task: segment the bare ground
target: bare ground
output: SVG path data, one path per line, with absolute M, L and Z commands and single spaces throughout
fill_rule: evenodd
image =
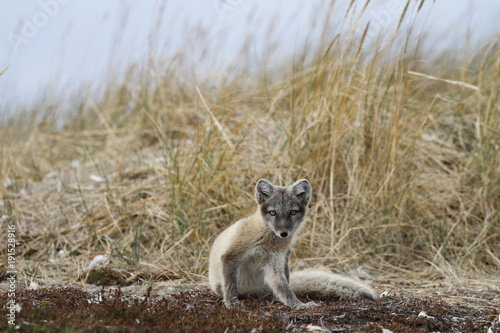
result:
M 270 299 L 260 299 L 248 297 L 242 301 L 243 306 L 227 310 L 220 299 L 212 294 L 206 285 L 181 282 L 156 282 L 119 287 L 88 284 L 81 286 L 47 286 L 33 290 L 24 289 L 16 290 L 16 302 L 22 307 L 16 315 L 16 327 L 7 325 L 5 320 L 0 321 L 0 330 L 27 332 L 385 332 L 491 332 L 500 332 L 500 323 L 496 323 L 499 315 L 500 301 L 498 291 L 463 289 L 439 284 L 425 288 L 416 286 L 388 284 L 378 285 L 376 289 L 385 295 L 376 301 L 366 300 L 333 300 L 319 301 L 320 306 L 308 309 L 294 310 Z M 8 300 L 7 286 L 4 281 L 1 285 L 0 303 L 5 305 Z M 7 309 L 2 305 L 2 318 L 6 317 Z

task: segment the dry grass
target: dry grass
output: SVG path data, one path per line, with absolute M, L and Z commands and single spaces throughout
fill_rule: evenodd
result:
M 498 288 L 500 255 L 500 50 L 498 43 L 487 44 L 471 58 L 457 59 L 449 54 L 441 54 L 442 61 L 429 63 L 424 52 L 410 46 L 396 55 L 381 44 L 377 52 L 368 54 L 360 48 L 361 39 L 337 38 L 281 67 L 263 75 L 239 75 L 214 82 L 182 79 L 182 69 L 176 70 L 176 61 L 144 71 L 132 67 L 124 82 L 110 84 L 102 97 L 80 96 L 82 103 L 62 110 L 57 101 L 43 101 L 33 110 L 20 111 L 0 124 L 0 167 L 1 191 L 0 212 L 6 216 L 1 225 L 17 224 L 19 281 L 46 281 L 57 279 L 76 281 L 96 254 L 109 254 L 113 266 L 153 271 L 166 270 L 198 282 L 206 276 L 209 247 L 215 236 L 225 227 L 254 210 L 253 186 L 261 176 L 283 185 L 302 177 L 311 180 L 314 192 L 309 219 L 295 251 L 293 264 L 322 265 L 345 272 L 360 267 L 372 277 L 465 281 L 482 278 Z M 55 127 L 63 117 L 63 128 Z

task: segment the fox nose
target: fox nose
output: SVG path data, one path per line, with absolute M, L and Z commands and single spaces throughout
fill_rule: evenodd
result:
M 284 231 L 286 232 L 281 232 L 280 235 L 282 238 L 286 238 L 288 236 L 288 232 Z

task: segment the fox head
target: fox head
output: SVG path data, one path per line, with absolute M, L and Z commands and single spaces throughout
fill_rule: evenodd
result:
M 274 185 L 266 179 L 260 179 L 257 183 L 255 189 L 255 196 L 264 221 L 273 233 L 280 238 L 284 238 L 291 237 L 295 231 L 297 231 L 305 218 L 308 204 L 311 196 L 311 188 L 310 184 L 306 179 L 302 179 L 289 186 L 283 187 Z

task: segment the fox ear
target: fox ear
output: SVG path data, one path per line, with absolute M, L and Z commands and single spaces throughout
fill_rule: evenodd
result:
M 265 179 L 260 179 L 257 183 L 255 189 L 255 197 L 258 204 L 260 204 L 265 201 L 269 199 L 275 191 L 275 187 L 272 183 Z
M 309 202 L 311 195 L 312 190 L 311 187 L 310 183 L 305 179 L 301 179 L 296 182 L 291 186 L 293 195 L 295 195 L 300 201 L 303 205 L 307 205 Z

